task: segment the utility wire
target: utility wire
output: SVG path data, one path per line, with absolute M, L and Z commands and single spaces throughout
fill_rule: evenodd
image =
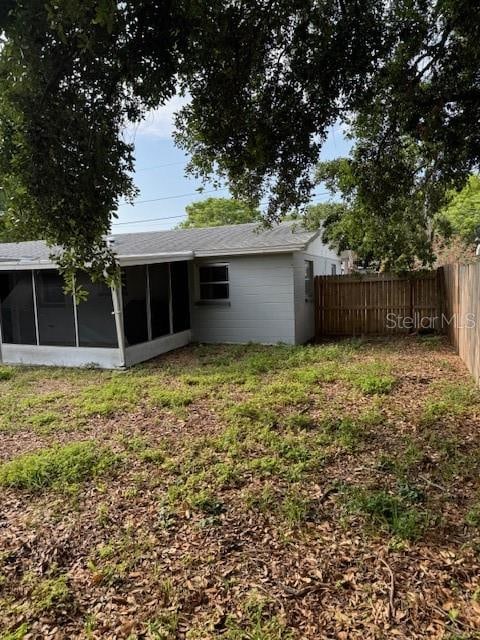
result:
M 136 200 L 132 203 L 126 202 L 120 204 L 120 206 L 134 206 L 138 204 L 156 202 L 158 201 L 174 199 L 186 197 L 190 197 L 196 195 L 201 195 L 205 193 L 211 193 L 220 191 L 224 191 L 228 188 L 224 187 L 226 188 L 206 190 L 199 192 L 199 191 L 181 194 L 161 197 L 149 199 L 140 200 Z
M 136 168 L 134 169 L 134 173 L 159 169 L 167 167 L 181 165 L 179 164 L 185 165 L 187 162 L 187 160 L 183 161 L 180 161 L 168 163 L 146 167 Z
M 204 194 L 228 190 L 228 186 L 223 188 L 215 189 L 199 191 L 181 194 L 166 196 L 155 198 L 150 199 L 136 200 L 132 203 L 125 202 L 120 204 L 120 206 L 134 206 L 138 204 L 155 202 L 193 196 L 197 195 L 200 196 Z M 328 195 L 329 191 L 323 191 L 313 195 L 313 196 L 320 195 Z
M 181 215 L 170 216 L 159 218 L 153 218 L 133 221 L 121 222 L 113 222 L 112 225 L 126 225 L 143 223 L 159 221 L 166 220 L 181 218 L 186 217 L 186 214 L 179 214 Z
M 152 222 L 175 219 L 186 217 L 187 214 L 181 214 L 179 215 L 162 217 L 137 220 L 122 222 L 113 222 L 111 226 L 119 226 Z M 324 192 L 320 192 L 312 194 L 312 197 L 323 195 L 326 195 L 330 192 L 326 191 Z M 269 201 L 267 200 L 260 202 L 260 205 L 265 203 Z

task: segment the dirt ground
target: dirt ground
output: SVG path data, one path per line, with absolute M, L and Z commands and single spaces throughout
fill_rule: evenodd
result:
M 306 347 L 190 346 L 125 372 L 0 367 L 0 639 L 81 638 L 276 640 L 437 639 L 462 640 L 480 638 L 480 395 L 461 361 L 443 339 L 410 337 L 402 339 L 340 342 Z

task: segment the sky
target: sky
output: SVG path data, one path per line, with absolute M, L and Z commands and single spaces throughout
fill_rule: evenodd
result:
M 133 142 L 135 146 L 135 171 L 134 180 L 140 191 L 133 206 L 126 203 L 119 204 L 118 218 L 113 224 L 112 233 L 122 233 L 168 229 L 172 228 L 185 219 L 185 207 L 192 202 L 210 197 L 229 197 L 228 189 L 214 191 L 212 186 L 205 185 L 203 193 L 197 193 L 197 189 L 202 186 L 201 181 L 185 176 L 185 166 L 188 160 L 184 152 L 175 146 L 172 137 L 174 112 L 182 106 L 181 99 L 175 98 L 161 108 L 150 113 L 140 125 L 132 126 L 125 131 L 126 139 Z M 351 145 L 344 137 L 340 125 L 335 125 L 330 132 L 322 150 L 321 159 L 325 160 L 346 155 Z M 311 202 L 319 202 L 328 200 L 329 196 L 320 186 Z

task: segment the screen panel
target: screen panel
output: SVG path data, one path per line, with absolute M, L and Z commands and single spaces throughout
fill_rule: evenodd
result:
M 61 275 L 55 270 L 36 270 L 35 275 L 35 282 L 39 335 L 39 344 L 47 346 L 76 346 L 74 312 L 73 296 L 64 294 L 64 281 Z
M 172 262 L 170 266 L 171 270 L 172 305 L 173 317 L 173 331 L 174 333 L 186 330 L 190 328 L 190 303 L 189 288 L 188 265 L 188 261 L 182 261 L 178 262 Z
M 153 339 L 166 335 L 170 333 L 170 281 L 169 266 L 166 262 L 161 264 L 153 264 L 148 267 L 149 273 L 150 304 L 151 314 L 151 326 Z
M 79 346 L 84 347 L 101 347 L 114 348 L 118 346 L 117 336 L 111 289 L 104 283 L 93 283 L 85 272 L 77 274 L 77 284 L 88 292 L 88 298 L 77 305 L 77 313 L 79 340 Z
M 147 305 L 146 272 L 146 267 L 142 265 L 122 268 L 122 291 L 123 305 L 124 327 L 126 346 L 132 345 L 148 341 Z
M 32 271 L 12 271 L 10 272 L 0 272 L 0 306 L 2 334 L 3 343 L 37 345 L 34 309 Z

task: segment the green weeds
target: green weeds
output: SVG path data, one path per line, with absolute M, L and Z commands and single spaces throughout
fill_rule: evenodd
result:
M 396 381 L 395 377 L 391 374 L 390 367 L 382 363 L 377 362 L 367 363 L 369 362 L 351 366 L 345 371 L 345 379 L 362 392 L 367 395 L 386 394 L 390 393 Z
M 8 368 L 4 366 L 0 366 L 0 381 L 2 381 L 11 380 L 14 376 L 16 371 L 12 368 Z
M 23 623 L 16 629 L 12 631 L 8 631 L 0 634 L 0 640 L 23 640 L 28 632 L 28 623 Z
M 467 414 L 473 407 L 478 406 L 480 399 L 479 393 L 473 383 L 459 383 L 453 384 L 446 384 L 438 385 L 434 390 L 433 397 L 427 400 L 420 416 L 420 422 L 422 426 L 432 426 L 440 420 L 449 417 L 451 418 L 460 417 Z
M 251 594 L 243 608 L 240 618 L 231 616 L 227 618 L 224 632 L 221 636 L 227 640 L 293 640 L 293 633 L 288 629 L 283 621 L 271 611 L 270 603 L 255 592 Z
M 430 514 L 414 502 L 420 497 L 415 493 L 409 493 L 404 490 L 394 494 L 388 492 L 384 490 L 380 490 L 357 488 L 347 492 L 345 498 L 345 504 L 348 512 L 362 514 L 368 518 L 372 530 L 387 531 L 400 539 L 409 540 L 417 540 L 424 534 L 431 520 Z
M 31 606 L 37 615 L 45 613 L 55 608 L 65 606 L 72 600 L 72 595 L 68 583 L 68 576 L 63 574 L 53 577 L 40 579 L 37 577 L 28 576 L 23 580 L 26 584 L 31 586 Z
M 161 388 L 159 389 L 155 389 L 150 392 L 150 400 L 154 405 L 171 409 L 177 409 L 185 407 L 191 404 L 198 397 L 198 393 L 196 393 L 192 390 L 188 389 L 175 389 Z
M 96 415 L 105 416 L 110 416 L 128 410 L 141 402 L 145 393 L 145 389 L 142 383 L 137 377 L 123 373 L 111 374 L 111 378 L 102 384 L 88 387 L 82 390 L 76 400 L 75 404 L 79 415 L 84 416 L 92 416 Z
M 39 491 L 51 487 L 62 488 L 82 481 L 111 469 L 119 461 L 118 457 L 108 450 L 100 447 L 95 442 L 89 441 L 59 446 L 20 456 L 0 465 L 0 486 Z

